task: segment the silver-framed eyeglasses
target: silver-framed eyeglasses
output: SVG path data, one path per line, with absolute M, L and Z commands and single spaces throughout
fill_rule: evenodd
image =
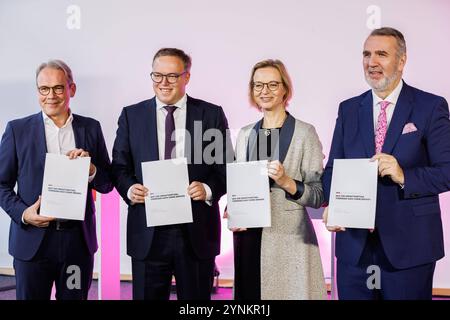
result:
M 270 91 L 276 91 L 279 87 L 282 82 L 276 81 L 271 81 L 266 83 L 260 82 L 253 82 L 253 87 L 254 91 L 259 92 L 263 91 L 265 86 L 267 86 Z
M 168 83 L 173 84 L 177 82 L 180 76 L 181 76 L 187 73 L 185 70 L 184 72 L 177 74 L 179 73 L 174 73 L 164 74 L 157 72 L 151 72 L 151 77 L 152 81 L 156 83 L 160 83 L 163 81 L 164 77 L 166 78 Z

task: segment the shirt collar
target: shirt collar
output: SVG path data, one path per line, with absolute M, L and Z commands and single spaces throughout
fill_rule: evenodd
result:
M 379 104 L 382 101 L 387 101 L 391 103 L 392 105 L 396 105 L 397 102 L 401 91 L 403 86 L 403 80 L 401 79 L 396 87 L 385 99 L 381 99 L 375 92 L 376 91 L 372 90 L 373 101 L 373 105 L 375 106 Z
M 172 105 L 177 107 L 181 109 L 182 109 L 186 108 L 187 104 L 187 96 L 185 93 L 182 98 L 174 104 L 172 104 Z M 156 105 L 158 110 L 163 108 L 164 107 L 168 105 L 162 102 L 156 97 L 155 96 L 156 100 Z
M 51 118 L 46 115 L 46 113 L 42 111 L 42 115 L 44 123 L 49 124 L 56 126 Z M 70 125 L 71 124 L 73 120 L 73 116 L 70 109 L 69 110 L 69 116 L 65 123 L 61 128 L 61 129 L 66 127 Z

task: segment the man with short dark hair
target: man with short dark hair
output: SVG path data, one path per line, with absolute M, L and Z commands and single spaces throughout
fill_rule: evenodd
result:
M 110 161 L 99 122 L 93 119 L 80 116 L 72 113 L 69 104 L 71 98 L 75 95 L 76 89 L 71 70 L 62 60 L 51 60 L 40 65 L 36 73 L 37 94 L 42 111 L 36 114 L 9 122 L 6 127 L 0 146 L 0 205 L 11 218 L 9 252 L 14 258 L 14 265 L 16 280 L 16 299 L 50 299 L 53 282 L 56 288 L 56 300 L 86 300 L 92 279 L 93 265 L 93 256 L 97 249 L 95 218 L 95 207 L 92 195 L 92 189 L 106 194 L 113 189 L 110 177 Z M 72 159 L 79 157 L 91 157 L 85 219 L 84 221 L 62 220 L 40 216 L 39 211 L 46 153 L 64 154 Z M 69 278 L 72 274 L 78 278 L 72 282 Z M 17 191 L 13 190 L 17 183 Z
M 363 53 L 363 64 L 366 80 L 372 89 L 358 96 L 345 101 L 340 104 L 328 162 L 323 177 L 323 182 L 327 203 L 329 198 L 334 159 L 371 158 L 378 161 L 378 183 L 375 226 L 374 230 L 328 227 L 330 231 L 336 231 L 337 282 L 339 299 L 432 299 L 433 276 L 436 262 L 444 256 L 442 221 L 440 215 L 439 194 L 450 190 L 450 125 L 448 103 L 444 98 L 419 90 L 408 85 L 401 79 L 406 61 L 406 46 L 403 34 L 392 28 L 380 28 L 373 31 L 365 41 Z M 379 266 L 379 286 L 368 279 L 373 272 L 370 266 Z M 323 218 L 326 223 L 327 215 L 326 210 Z
M 189 82 L 191 61 L 190 57 L 180 49 L 172 48 L 162 48 L 154 56 L 151 76 L 155 97 L 124 108 L 119 118 L 117 134 L 113 150 L 113 174 L 117 190 L 128 205 L 127 240 L 127 252 L 132 257 L 133 299 L 165 300 L 169 299 L 172 276 L 175 276 L 178 299 L 210 299 L 211 287 L 215 256 L 220 253 L 220 219 L 218 201 L 226 191 L 226 141 L 228 125 L 225 115 L 221 107 L 186 95 L 186 87 Z M 187 192 L 192 201 L 193 223 L 151 227 L 147 227 L 144 200 L 152 186 L 144 186 L 141 167 L 142 162 L 176 158 L 185 156 L 188 160 L 189 186 Z M 203 141 L 204 132 L 214 130 L 219 133 L 219 140 Z M 214 162 L 204 158 L 204 152 L 210 147 L 215 150 Z M 176 140 L 171 138 L 175 131 Z

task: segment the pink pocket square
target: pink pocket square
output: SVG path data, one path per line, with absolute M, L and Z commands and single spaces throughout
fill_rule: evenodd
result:
M 404 127 L 402 133 L 403 134 L 405 134 L 417 131 L 417 129 L 413 123 L 407 123 Z

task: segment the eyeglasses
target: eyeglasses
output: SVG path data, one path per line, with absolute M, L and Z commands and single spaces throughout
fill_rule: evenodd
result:
M 264 86 L 268 85 L 267 86 L 270 91 L 276 91 L 279 87 L 280 84 L 282 84 L 282 82 L 275 81 L 271 81 L 267 83 L 259 82 L 254 82 L 253 84 L 253 88 L 256 92 L 260 92 L 264 90 Z
M 168 83 L 173 84 L 177 82 L 180 76 L 185 75 L 183 74 L 188 73 L 185 71 L 179 74 L 175 73 L 164 74 L 156 72 L 153 72 L 150 74 L 153 81 L 153 82 L 157 83 L 161 83 L 163 81 L 164 77 L 166 78 Z
M 57 95 L 62 94 L 63 94 L 65 90 L 65 86 L 63 85 L 57 85 L 53 87 L 42 86 L 38 88 L 39 93 L 44 96 L 46 96 L 51 92 L 49 91 L 53 90 L 53 93 Z

